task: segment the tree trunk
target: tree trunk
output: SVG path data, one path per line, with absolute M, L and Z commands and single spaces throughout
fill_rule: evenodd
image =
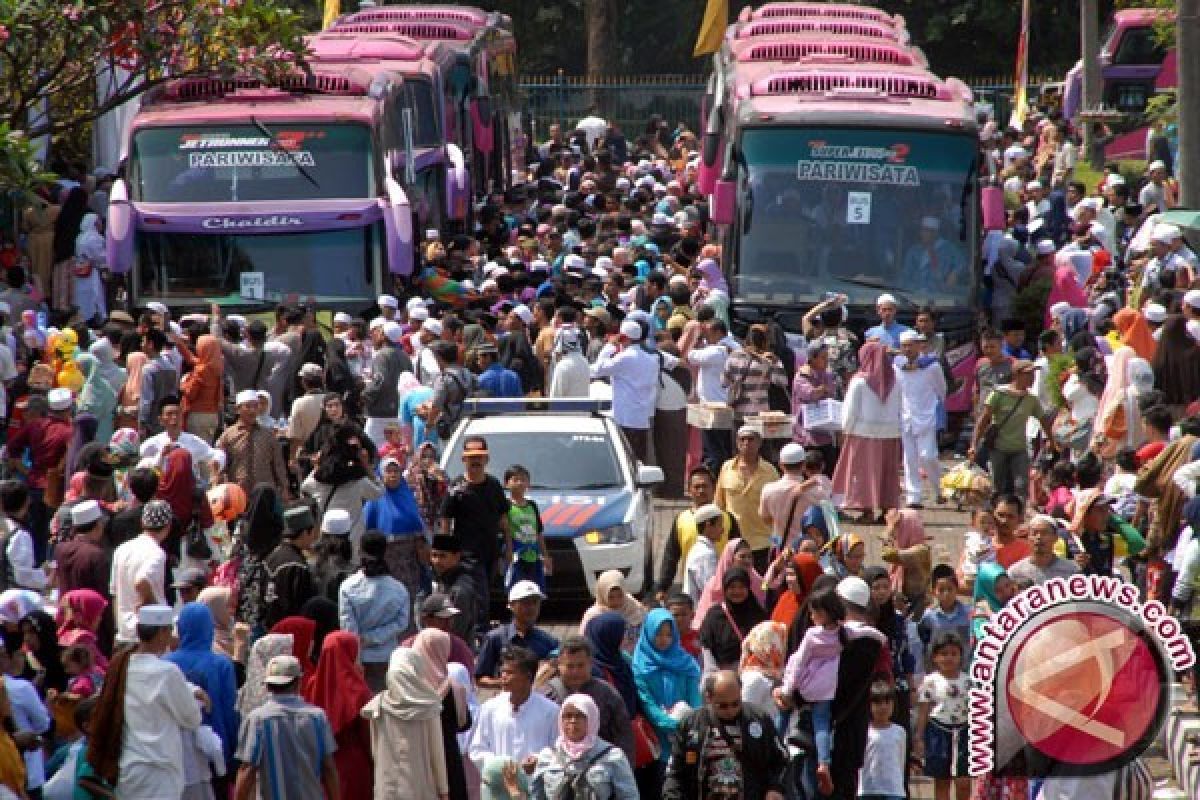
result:
M 619 53 L 617 45 L 617 33 L 619 6 L 618 0 L 584 0 L 587 41 L 587 75 L 610 75 L 615 73 L 619 66 Z

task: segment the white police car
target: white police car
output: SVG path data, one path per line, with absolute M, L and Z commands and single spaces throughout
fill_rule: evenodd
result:
M 557 597 L 591 597 L 598 575 L 613 568 L 624 572 L 626 589 L 638 593 L 649 589 L 652 581 L 652 500 L 649 488 L 664 479 L 660 467 L 640 464 L 635 459 L 619 429 L 608 414 L 609 402 L 577 399 L 528 399 L 524 400 L 469 400 L 456 430 L 444 447 L 441 463 L 451 480 L 463 473 L 461 454 L 466 436 L 483 436 L 489 448 L 488 472 L 503 482 L 504 470 L 517 463 L 527 468 L 531 476 L 530 496 L 538 505 L 544 528 L 544 535 L 553 563 L 553 574 L 546 580 L 551 594 Z

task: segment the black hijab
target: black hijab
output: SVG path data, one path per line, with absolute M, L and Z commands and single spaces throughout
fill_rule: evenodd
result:
M 1178 315 L 1171 315 L 1161 329 L 1161 336 L 1152 361 L 1156 386 L 1163 391 L 1166 404 L 1184 405 L 1200 397 L 1200 349 L 1187 331 L 1187 319 Z
M 57 639 L 56 625 L 53 618 L 44 610 L 36 610 L 24 617 L 21 626 L 23 632 L 27 625 L 37 637 L 39 646 L 33 654 L 36 658 L 43 671 L 40 693 L 44 696 L 51 689 L 61 693 L 67 689 L 68 677 L 62 664 L 61 649 Z
M 732 584 L 739 582 L 747 588 L 747 599 L 735 604 L 726 599 L 709 609 L 702 624 L 699 635 L 701 645 L 709 651 L 719 667 L 736 669 L 740 661 L 742 641 L 754 626 L 767 619 L 766 613 L 751 590 L 751 578 L 745 569 L 735 566 L 726 571 L 722 584 L 722 590 L 726 593 Z
M 79 186 L 71 189 L 63 203 L 59 214 L 55 222 L 53 238 L 53 257 L 55 264 L 71 258 L 75 255 L 75 243 L 78 236 L 83 218 L 88 211 L 87 193 Z
M 313 643 L 314 660 L 319 657 L 324 638 L 330 633 L 340 629 L 340 622 L 337 604 L 322 596 L 315 596 L 306 601 L 301 608 L 301 616 L 313 620 L 316 624 Z
M 264 558 L 271 553 L 281 541 L 284 527 L 282 500 L 273 484 L 259 483 L 252 491 L 248 500 L 246 511 L 243 515 L 243 534 L 246 546 L 250 552 L 260 558 Z

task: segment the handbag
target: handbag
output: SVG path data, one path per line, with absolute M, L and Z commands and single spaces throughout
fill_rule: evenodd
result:
M 988 451 L 994 449 L 996 440 L 1000 431 L 1016 413 L 1023 403 L 1026 395 L 1022 395 L 999 423 L 992 422 L 985 430 L 982 437 L 982 442 Z
M 657 733 L 647 718 L 639 713 L 633 717 L 631 723 L 634 735 L 635 747 L 635 768 L 640 768 L 657 762 L 661 756 L 661 744 L 658 738 Z

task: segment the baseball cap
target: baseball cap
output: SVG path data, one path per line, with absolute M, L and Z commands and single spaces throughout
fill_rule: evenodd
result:
M 850 576 L 841 580 L 836 587 L 836 592 L 845 602 L 862 609 L 869 607 L 870 601 L 870 588 L 864 580 L 856 576 Z
M 711 520 L 716 519 L 721 517 L 723 513 L 719 507 L 714 504 L 710 503 L 698 507 L 693 513 L 693 517 L 696 525 L 701 525 Z
M 528 580 L 517 581 L 509 592 L 508 599 L 509 603 L 515 602 L 529 598 L 534 597 L 541 599 L 545 599 L 545 595 L 540 588 L 535 582 Z
M 461 613 L 459 609 L 454 606 L 446 594 L 435 592 L 426 597 L 421 605 L 420 612 L 422 616 L 432 616 L 445 619 L 452 617 Z
M 298 659 L 291 655 L 276 655 L 269 661 L 264 683 L 271 685 L 287 686 L 302 676 L 302 668 Z
M 472 438 L 465 443 L 463 451 L 463 456 L 478 455 L 487 455 L 489 451 L 485 443 L 480 440 Z
M 204 570 L 196 567 L 190 567 L 178 571 L 171 587 L 177 589 L 191 587 L 201 589 L 207 586 L 207 576 Z
M 782 465 L 797 465 L 805 462 L 806 456 L 806 452 L 804 447 L 794 442 L 790 442 L 783 447 L 780 451 L 779 460 Z

